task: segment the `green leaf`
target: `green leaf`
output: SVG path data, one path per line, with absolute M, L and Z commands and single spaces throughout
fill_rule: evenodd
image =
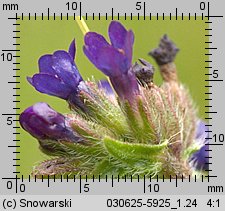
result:
M 103 140 L 105 147 L 110 154 L 114 157 L 118 159 L 132 164 L 135 160 L 141 162 L 142 160 L 149 161 L 153 160 L 157 160 L 158 155 L 164 150 L 165 150 L 168 144 L 168 140 L 166 140 L 162 143 L 157 145 L 153 145 L 134 143 L 128 143 L 116 140 L 114 140 L 106 136 Z
M 123 176 L 125 174 L 125 170 L 124 166 L 123 166 L 117 162 L 112 158 L 106 157 L 108 158 L 106 158 L 97 164 L 93 172 L 91 173 L 97 177 L 98 175 L 103 176 L 109 176 L 113 175 L 115 177 L 119 176 Z

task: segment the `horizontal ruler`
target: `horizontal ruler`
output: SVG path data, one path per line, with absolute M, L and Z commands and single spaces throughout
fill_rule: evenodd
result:
M 4 194 L 10 194 L 14 193 L 23 194 L 45 194 L 50 193 L 54 190 L 55 194 L 117 194 L 115 193 L 124 194 L 180 194 L 178 193 L 186 194 L 190 193 L 195 194 L 210 194 L 214 193 L 219 194 L 224 194 L 223 185 L 218 183 L 205 183 L 204 180 L 188 179 L 181 180 L 175 179 L 168 179 L 162 180 L 145 178 L 143 179 L 133 179 L 129 178 L 125 179 L 115 179 L 112 177 L 105 179 L 101 178 L 89 179 L 82 179 L 78 177 L 71 179 L 32 179 L 25 179 L 16 177 L 14 178 L 3 178 L 1 182 L 1 191 L 4 190 Z M 195 187 L 193 191 L 193 186 Z

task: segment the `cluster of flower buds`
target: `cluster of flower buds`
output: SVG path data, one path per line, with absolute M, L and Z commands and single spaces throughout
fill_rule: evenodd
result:
M 74 61 L 76 52 L 75 39 L 71 44 L 68 51 L 60 50 L 56 51 L 52 54 L 42 56 L 39 60 L 39 73 L 27 78 L 30 84 L 39 92 L 58 97 L 67 101 L 71 110 L 71 114 L 61 115 L 45 103 L 38 103 L 26 109 L 20 116 L 20 123 L 25 130 L 38 140 L 42 151 L 53 158 L 35 167 L 32 174 L 36 176 L 59 176 L 63 175 L 70 176 L 76 174 L 83 176 L 113 175 L 122 177 L 130 175 L 134 177 L 155 176 L 167 178 L 184 177 L 208 170 L 208 147 L 205 140 L 208 136 L 205 124 L 197 117 L 195 108 L 187 90 L 179 83 L 174 62 L 178 49 L 169 39 L 166 35 L 161 39 L 159 47 L 150 53 L 159 66 L 164 82 L 160 87 L 153 82 L 154 68 L 148 61 L 139 58 L 139 63 L 132 64 L 132 58 L 134 39 L 134 34 L 131 30 L 127 30 L 119 22 L 111 21 L 108 32 L 110 43 L 101 35 L 95 32 L 89 32 L 85 34 L 83 51 L 90 61 L 109 78 L 109 80 L 95 81 L 84 81 L 80 74 Z

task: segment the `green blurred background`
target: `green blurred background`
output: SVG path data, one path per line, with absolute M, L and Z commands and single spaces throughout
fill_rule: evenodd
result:
M 21 88 L 18 92 L 21 96 L 19 100 L 21 101 L 17 106 L 21 108 L 20 113 L 29 106 L 37 102 L 46 102 L 57 111 L 64 113 L 68 112 L 67 103 L 60 99 L 39 93 L 26 81 L 26 76 L 31 76 L 38 72 L 38 60 L 41 55 L 52 53 L 56 50 L 63 49 L 67 50 L 72 39 L 76 38 L 76 44 L 77 48 L 76 57 L 76 63 L 84 79 L 90 78 L 92 75 L 97 79 L 101 79 L 105 77 L 95 68 L 84 55 L 82 50 L 83 42 L 83 36 L 77 24 L 74 20 L 40 20 L 30 20 L 26 19 L 18 21 L 21 25 L 17 28 L 20 32 L 20 72 Z M 205 91 L 204 83 L 205 75 L 204 61 L 206 60 L 205 53 L 205 43 L 206 39 L 204 30 L 206 26 L 203 20 L 198 20 L 176 20 L 172 21 L 168 20 L 157 20 L 154 17 L 151 21 L 147 20 L 138 20 L 134 18 L 132 21 L 128 20 L 121 21 L 127 29 L 133 29 L 135 36 L 133 63 L 139 58 L 143 58 L 149 61 L 158 69 L 154 61 L 146 54 L 153 48 L 157 47 L 160 37 L 166 33 L 176 44 L 180 49 L 176 59 L 176 63 L 180 80 L 189 87 L 191 94 L 199 109 L 199 114 L 203 119 L 204 111 L 204 95 Z M 17 169 L 26 179 L 31 172 L 33 167 L 43 160 L 49 158 L 39 151 L 37 142 L 34 138 L 20 128 L 20 134 L 17 138 L 21 140 L 18 158 L 20 158 L 20 167 Z M 91 31 L 95 31 L 107 36 L 107 31 L 110 21 L 102 20 L 88 20 L 86 23 Z M 156 71 L 155 80 L 157 84 L 161 83 L 159 71 Z

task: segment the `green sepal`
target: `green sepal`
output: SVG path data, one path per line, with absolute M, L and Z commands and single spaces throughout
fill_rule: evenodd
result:
M 94 144 L 86 145 L 85 145 L 78 143 L 64 142 L 64 140 L 61 144 L 64 150 L 70 155 L 72 155 L 79 158 L 85 159 L 96 160 L 104 158 L 106 155 L 106 153 L 100 142 L 98 143 L 95 142 Z
M 138 109 L 143 123 L 142 127 L 143 129 L 142 133 L 145 134 L 145 139 L 147 140 L 151 139 L 149 140 L 155 140 L 156 138 L 156 132 L 155 132 L 153 127 L 151 123 L 148 118 L 148 116 L 144 108 L 143 101 L 141 99 L 137 99 Z
M 125 114 L 128 126 L 129 126 L 130 130 L 132 133 L 132 137 L 137 140 L 140 140 L 143 134 L 140 127 L 140 118 L 138 112 L 134 110 L 131 106 L 128 101 L 123 101 L 125 102 L 120 103 L 120 105 Z
M 156 136 L 153 128 L 151 124 L 148 119 L 147 114 L 144 109 L 142 100 L 141 99 L 137 97 L 136 102 L 136 106 L 132 106 L 126 101 L 122 102 L 120 105 L 126 117 L 127 123 L 129 126 L 131 134 L 131 139 L 136 140 L 133 142 L 146 143 L 154 143 L 155 139 L 156 141 Z M 148 141 L 151 140 L 152 142 Z
M 124 118 L 123 114 L 120 109 L 106 98 L 101 98 L 104 96 L 99 95 L 99 91 L 98 89 L 96 94 L 89 95 L 86 93 L 81 93 L 82 96 L 85 100 L 85 104 L 90 112 L 89 119 L 90 120 L 95 121 L 99 124 L 104 127 L 115 135 L 123 136 L 127 134 L 128 127 L 127 127 L 125 118 Z
M 92 130 L 91 132 L 89 128 L 88 127 L 89 131 L 86 130 L 76 123 L 74 124 L 75 123 L 71 124 L 73 130 L 77 132 L 76 133 L 84 137 L 92 138 L 95 134 L 93 132 L 91 135 Z
M 46 154 L 51 156 L 70 157 L 79 159 L 85 162 L 85 161 L 89 160 L 89 162 L 91 161 L 95 162 L 94 161 L 104 158 L 106 154 L 105 150 L 100 141 L 94 141 L 94 142 L 90 144 L 84 143 L 86 142 L 80 143 L 76 143 L 67 141 L 45 140 L 39 140 L 40 146 L 41 151 Z
M 165 150 L 168 145 L 168 140 L 166 140 L 162 143 L 157 145 L 141 144 L 137 143 L 129 143 L 116 140 L 112 139 L 109 137 L 105 137 L 103 140 L 106 149 L 109 153 L 109 154 L 118 159 L 126 162 L 132 164 L 135 162 L 150 161 L 157 161 L 158 157 L 162 152 L 164 150 Z
M 51 156 L 62 156 L 66 154 L 66 151 L 65 150 L 60 143 L 56 140 L 50 140 L 52 139 L 46 140 L 46 139 L 44 140 L 38 140 L 38 141 L 40 145 L 39 144 L 39 149 L 45 154 Z

